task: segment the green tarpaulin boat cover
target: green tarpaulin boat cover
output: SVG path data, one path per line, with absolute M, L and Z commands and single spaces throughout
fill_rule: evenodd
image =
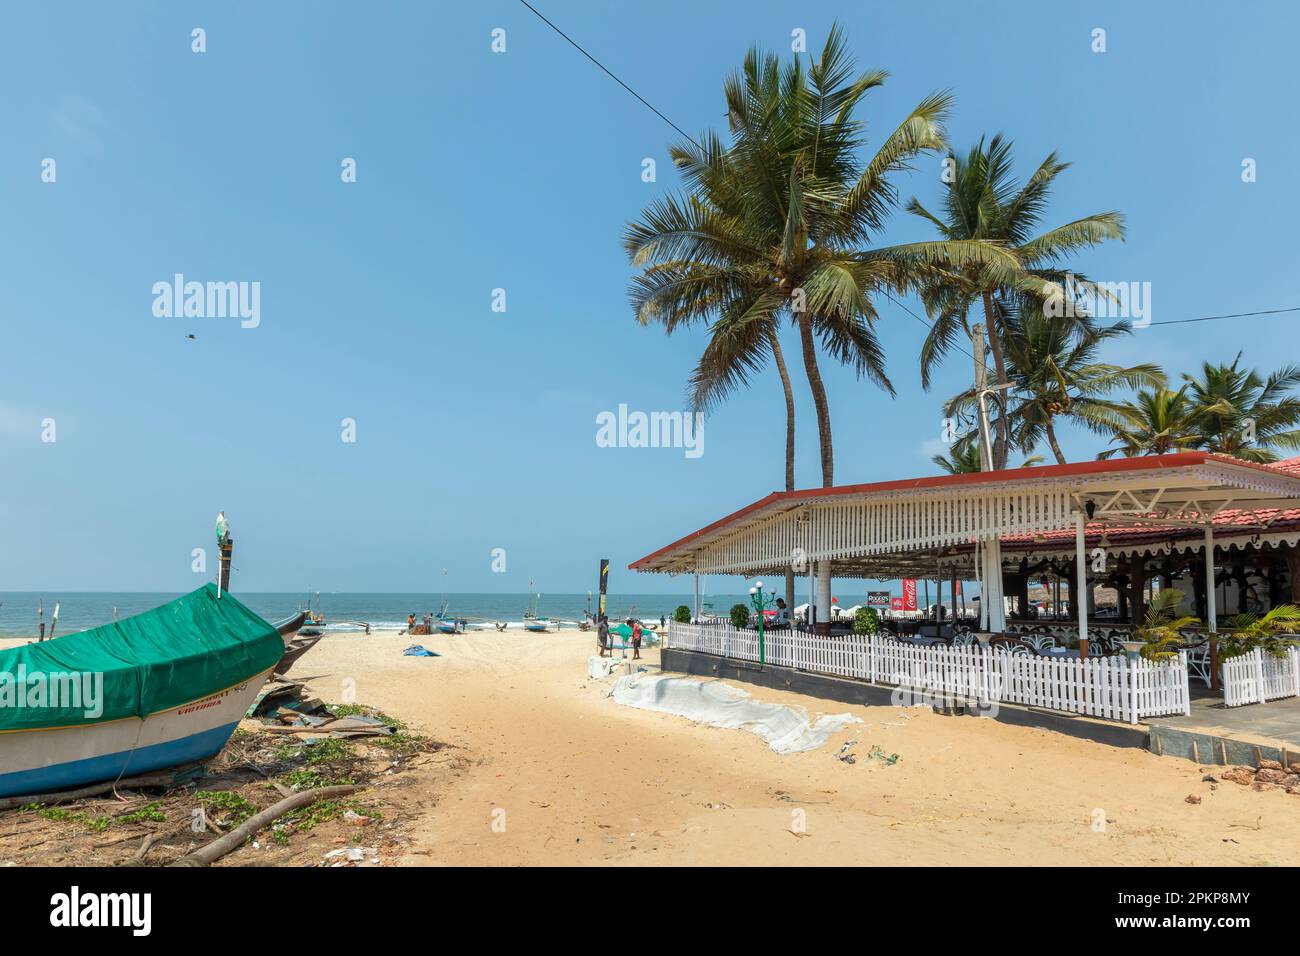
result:
M 162 606 L 122 621 L 47 641 L 0 651 L 0 731 L 87 724 L 133 716 L 142 717 L 200 699 L 239 684 L 274 666 L 284 654 L 284 643 L 277 630 L 226 592 L 218 600 L 216 586 L 210 584 Z M 84 685 L 84 675 L 102 675 L 102 714 L 88 716 L 84 699 L 70 700 L 68 674 Z M 59 685 L 57 707 L 53 687 Z

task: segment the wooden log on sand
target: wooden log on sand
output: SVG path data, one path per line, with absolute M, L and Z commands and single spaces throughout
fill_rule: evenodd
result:
M 247 840 L 285 814 L 320 800 L 348 795 L 362 789 L 359 785 L 326 787 L 305 791 L 280 801 L 269 808 L 257 814 L 225 835 L 197 850 L 172 862 L 169 866 L 207 866 L 241 846 Z
M 33 803 L 49 804 L 65 802 L 98 795 L 120 788 L 127 789 L 143 787 L 167 787 L 173 785 L 176 775 L 173 771 L 101 783 L 74 790 L 50 793 L 18 796 L 0 799 L 0 811 Z

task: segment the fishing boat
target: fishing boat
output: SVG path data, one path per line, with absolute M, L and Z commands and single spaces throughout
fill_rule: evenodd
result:
M 449 613 L 449 601 L 444 593 L 443 600 L 438 611 L 434 616 L 434 625 L 439 633 L 446 634 L 464 633 L 469 619 L 453 618 Z
M 317 633 L 315 634 L 299 636 L 290 641 L 285 641 L 285 651 L 280 661 L 274 669 L 276 673 L 282 675 L 287 673 L 296 661 L 319 642 L 323 635 Z
M 229 594 L 210 584 L 148 612 L 86 631 L 0 651 L 0 797 L 43 793 L 205 761 L 220 752 L 265 680 L 286 654 L 285 640 L 276 629 Z
M 533 582 L 529 582 L 530 589 L 523 617 L 523 628 L 527 631 L 535 633 L 545 633 L 551 629 L 551 622 L 549 618 L 540 616 L 541 594 L 532 590 Z
M 303 627 L 310 613 L 305 610 L 301 610 L 294 614 L 273 624 L 279 634 L 287 641 Z
M 306 607 L 302 609 L 306 616 L 306 622 L 315 625 L 323 625 L 325 621 L 321 608 L 320 599 L 320 592 L 316 592 L 316 609 L 313 613 L 311 609 L 311 599 L 309 594 L 307 600 Z

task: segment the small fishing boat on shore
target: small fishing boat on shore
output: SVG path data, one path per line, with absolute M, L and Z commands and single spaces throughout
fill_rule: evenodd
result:
M 42 793 L 204 761 L 220 752 L 265 680 L 287 654 L 285 640 L 278 630 L 230 595 L 210 584 L 150 611 L 86 631 L 0 651 L 0 797 Z
M 310 613 L 305 610 L 301 610 L 294 614 L 273 624 L 279 634 L 287 641 L 293 637 L 305 624 Z
M 523 628 L 527 631 L 534 633 L 545 633 L 551 629 L 551 622 L 549 618 L 540 616 L 541 592 L 533 592 L 533 582 L 529 581 L 529 592 L 523 617 Z

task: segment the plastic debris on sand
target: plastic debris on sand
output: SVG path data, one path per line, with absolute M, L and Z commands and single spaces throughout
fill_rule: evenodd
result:
M 437 652 L 431 651 L 426 648 L 422 645 L 414 644 L 403 650 L 403 656 L 432 657 L 436 657 L 440 656 Z
M 632 675 L 618 678 L 609 694 L 617 703 L 632 707 L 674 714 L 722 728 L 746 730 L 759 736 L 776 752 L 784 754 L 808 751 L 822 746 L 833 733 L 861 720 L 849 714 L 823 715 L 812 722 L 804 708 L 754 700 L 744 690 L 719 682 L 658 675 Z

